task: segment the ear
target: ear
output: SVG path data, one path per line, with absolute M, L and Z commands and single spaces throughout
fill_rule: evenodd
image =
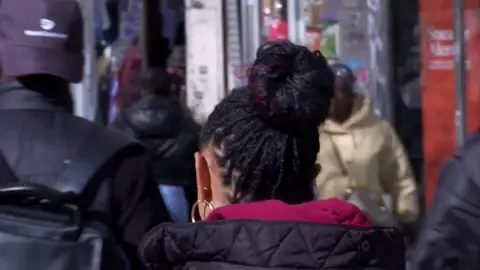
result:
M 204 156 L 200 152 L 196 152 L 194 156 L 195 158 L 196 181 L 197 183 L 197 201 L 206 201 L 210 202 L 212 200 L 211 181 L 210 173 L 207 162 Z
M 209 214 L 208 204 L 204 203 L 206 202 L 210 203 L 212 200 L 211 179 L 208 164 L 205 158 L 200 152 L 196 152 L 195 155 L 196 183 L 197 181 L 197 193 L 198 209 L 197 209 L 199 217 L 204 221 Z

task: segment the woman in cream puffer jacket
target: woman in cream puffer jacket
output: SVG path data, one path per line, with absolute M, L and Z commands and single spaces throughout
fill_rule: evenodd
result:
M 320 128 L 320 150 L 317 161 L 321 166 L 321 170 L 316 179 L 317 190 L 319 198 L 338 197 L 342 198 L 348 190 L 357 188 L 367 190 L 373 193 L 390 195 L 393 200 L 392 210 L 401 224 L 412 224 L 416 221 L 418 214 L 417 188 L 411 168 L 403 147 L 391 125 L 374 113 L 369 99 L 363 95 L 353 91 L 355 77 L 349 68 L 341 64 L 332 64 L 332 68 L 337 77 L 336 84 L 335 97 L 332 103 L 331 117 Z

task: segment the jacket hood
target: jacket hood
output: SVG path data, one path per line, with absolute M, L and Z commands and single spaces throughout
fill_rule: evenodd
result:
M 184 115 L 182 106 L 176 101 L 165 98 L 153 96 L 146 96 L 125 111 L 123 114 L 124 119 L 126 123 L 131 129 L 135 136 L 139 138 L 146 137 L 164 137 L 174 135 L 181 131 L 183 125 Z
M 356 127 L 361 126 L 365 126 L 370 125 L 373 123 L 378 123 L 379 117 L 375 113 L 372 108 L 370 99 L 364 95 L 360 93 L 355 93 L 353 108 L 352 114 L 348 120 L 343 123 L 338 123 L 330 119 L 326 120 L 324 125 L 321 127 L 324 131 L 332 133 L 346 133 L 350 130 Z
M 374 269 L 405 270 L 405 248 L 402 234 L 396 228 L 372 228 L 364 214 L 354 206 L 339 200 L 326 200 L 297 205 L 289 205 L 276 201 L 269 201 L 254 203 L 233 205 L 220 208 L 210 215 L 209 221 L 185 225 L 161 224 L 146 235 L 140 246 L 140 257 L 149 269 L 187 269 L 186 265 L 196 269 L 324 269 Z

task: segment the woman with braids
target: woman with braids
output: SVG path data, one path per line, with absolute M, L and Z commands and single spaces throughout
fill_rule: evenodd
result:
M 193 225 L 161 224 L 145 236 L 140 249 L 140 257 L 148 269 L 216 269 L 220 270 L 277 269 L 387 269 L 396 270 L 404 269 L 404 244 L 401 235 L 394 228 L 373 228 L 368 219 L 357 207 L 336 198 L 322 201 L 315 200 L 314 179 L 320 168 L 315 162 L 319 148 L 318 127 L 327 117 L 333 93 L 334 76 L 321 53 L 311 53 L 307 48 L 284 41 L 268 42 L 260 47 L 250 73 L 246 87 L 235 90 L 216 106 L 203 128 L 199 153 L 195 153 L 198 200 L 192 212 Z M 196 210 L 204 222 L 195 223 Z

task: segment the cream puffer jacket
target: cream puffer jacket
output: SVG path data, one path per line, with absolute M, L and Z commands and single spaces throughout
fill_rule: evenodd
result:
M 351 117 L 346 122 L 340 124 L 328 119 L 320 129 L 320 149 L 317 160 L 322 169 L 316 179 L 317 194 L 320 198 L 343 197 L 347 188 L 362 188 L 378 194 L 385 193 L 392 195 L 397 219 L 403 223 L 410 223 L 416 220 L 419 211 L 418 206 L 417 189 L 411 168 L 403 147 L 391 125 L 386 121 L 377 116 L 372 110 L 370 100 L 361 94 L 355 94 L 354 109 Z

